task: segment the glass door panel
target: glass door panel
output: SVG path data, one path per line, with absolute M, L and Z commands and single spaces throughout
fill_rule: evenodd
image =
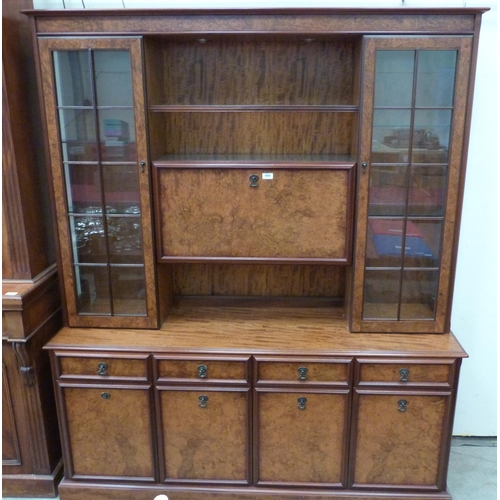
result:
M 149 172 L 137 164 L 139 158 L 147 165 L 147 144 L 145 133 L 142 73 L 132 71 L 133 67 L 140 68 L 142 55 L 141 40 L 137 38 L 109 39 L 102 38 L 68 39 L 39 39 L 41 57 L 46 67 L 53 66 L 53 75 L 43 75 L 44 88 L 48 96 L 47 111 L 48 123 L 52 117 L 58 128 L 48 126 L 52 144 L 60 143 L 60 149 L 50 147 L 56 192 L 62 186 L 66 194 L 64 207 L 58 198 L 58 210 L 63 268 L 68 277 L 65 284 L 71 326 L 108 326 L 149 327 L 157 325 L 154 266 L 149 265 L 146 272 L 146 262 L 153 262 L 150 204 L 142 205 L 140 193 L 145 190 L 149 193 Z M 90 316 L 100 316 L 100 320 L 86 319 Z M 67 232 L 62 222 L 65 218 L 67 222 Z
M 445 209 L 452 175 L 455 183 L 460 173 L 460 148 L 452 149 L 452 132 L 465 119 L 463 109 L 454 109 L 457 87 L 466 92 L 467 87 L 466 72 L 458 76 L 459 60 L 464 64 L 470 55 L 470 39 L 459 37 L 450 39 L 413 37 L 406 39 L 375 37 L 365 37 L 365 82 L 361 147 L 361 162 L 366 162 L 369 168 L 360 172 L 360 205 L 358 209 L 358 246 L 364 249 L 356 263 L 352 328 L 356 331 L 439 331 L 444 322 L 442 313 L 448 306 L 446 300 L 439 305 L 440 290 L 446 291 L 449 285 L 440 275 L 444 256 L 450 261 L 452 241 L 443 241 L 446 226 L 453 229 L 456 217 Z

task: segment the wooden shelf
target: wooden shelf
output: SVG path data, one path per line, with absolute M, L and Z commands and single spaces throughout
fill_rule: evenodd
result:
M 173 308 L 167 320 L 159 331 L 123 329 L 85 329 L 63 328 L 47 346 L 52 349 L 57 348 L 129 350 L 147 350 L 198 351 L 224 353 L 239 352 L 292 354 L 303 355 L 319 354 L 326 355 L 408 355 L 446 357 L 466 357 L 465 353 L 452 334 L 432 336 L 427 335 L 383 334 L 350 334 L 342 307 L 324 307 L 314 308 L 292 307 L 194 307 L 182 304 Z
M 257 112 L 319 112 L 343 112 L 356 113 L 359 111 L 359 107 L 355 105 L 241 105 L 235 104 L 233 105 L 153 105 L 149 106 L 149 111 L 154 112 Z
M 169 154 L 152 161 L 156 167 L 188 167 L 193 168 L 197 167 L 204 168 L 214 167 L 223 168 L 243 168 L 249 166 L 283 168 L 297 167 L 306 168 L 330 168 L 334 166 L 345 168 L 353 167 L 356 162 L 348 155 L 294 155 L 220 154 Z

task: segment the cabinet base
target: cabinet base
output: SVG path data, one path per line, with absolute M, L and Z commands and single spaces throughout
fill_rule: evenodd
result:
M 447 492 L 419 493 L 409 493 L 393 492 L 389 493 L 377 492 L 357 492 L 341 490 L 324 492 L 326 491 L 297 490 L 245 488 L 216 488 L 157 486 L 149 486 L 94 484 L 85 485 L 63 479 L 59 489 L 60 499 L 65 500 L 112 500 L 153 500 L 155 496 L 162 494 L 168 496 L 169 500 L 285 500 L 325 500 L 329 499 L 344 500 L 368 500 L 372 499 L 381 500 L 452 500 L 451 495 Z
M 28 497 L 41 498 L 56 497 L 58 493 L 58 484 L 62 477 L 63 472 L 62 459 L 55 468 L 52 474 L 48 475 L 34 474 L 2 474 L 2 496 L 7 497 L 17 497 L 24 498 Z

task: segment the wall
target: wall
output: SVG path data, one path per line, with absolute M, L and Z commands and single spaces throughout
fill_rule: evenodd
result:
M 496 360 L 497 348 L 496 343 L 497 323 L 496 312 L 497 200 L 498 184 L 496 168 L 498 163 L 497 146 L 497 52 L 496 33 L 497 9 L 495 0 L 466 0 L 380 0 L 376 1 L 348 0 L 244 0 L 236 3 L 228 0 L 173 0 L 167 4 L 164 0 L 34 0 L 35 8 L 181 8 L 322 7 L 418 7 L 490 7 L 491 11 L 484 15 L 480 43 L 468 162 L 468 171 L 465 192 L 452 319 L 452 329 L 471 357 L 463 362 L 461 383 L 457 405 L 454 433 L 458 435 L 496 436 L 496 395 L 497 379 Z

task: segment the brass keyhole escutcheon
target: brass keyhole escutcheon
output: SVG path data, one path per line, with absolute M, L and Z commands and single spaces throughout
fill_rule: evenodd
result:
M 399 400 L 398 403 L 398 411 L 401 412 L 406 412 L 407 410 L 407 404 L 408 404 L 407 400 Z
M 259 176 L 255 174 L 251 174 L 249 178 L 250 182 L 250 187 L 258 187 Z
M 97 374 L 100 375 L 107 375 L 108 364 L 104 362 L 102 362 L 98 364 L 98 369 Z
M 306 406 L 307 398 L 303 397 L 301 397 L 297 399 L 298 405 L 299 406 L 297 406 L 299 410 L 306 410 Z

